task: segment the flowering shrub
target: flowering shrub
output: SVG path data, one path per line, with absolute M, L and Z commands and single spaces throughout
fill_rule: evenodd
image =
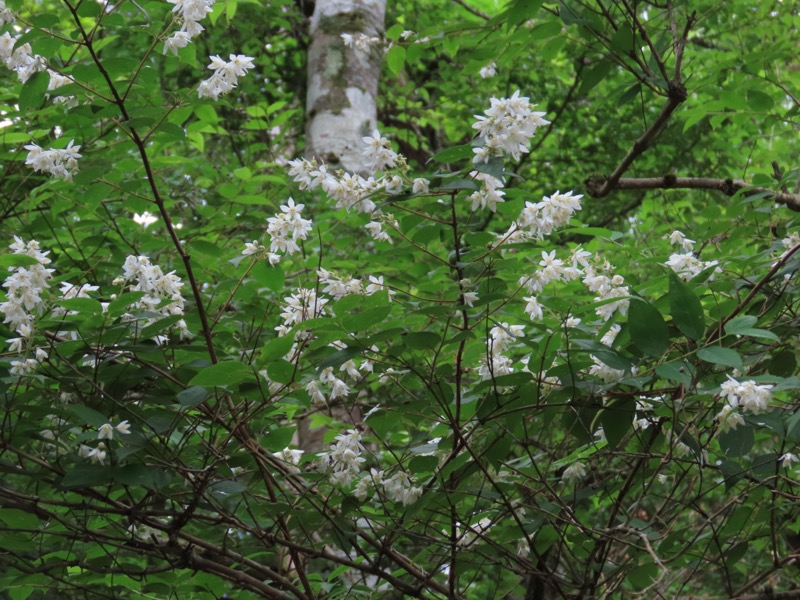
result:
M 312 598 L 396 594 L 421 598 L 536 597 L 680 596 L 718 591 L 720 573 L 729 596 L 744 594 L 767 578 L 788 589 L 796 556 L 799 427 L 795 276 L 800 239 L 773 203 L 742 193 L 698 221 L 698 233 L 670 222 L 624 223 L 623 231 L 587 226 L 592 199 L 521 165 L 527 160 L 557 161 L 535 144 L 557 128 L 558 98 L 537 98 L 549 110 L 538 112 L 521 90 L 474 98 L 475 123 L 459 122 L 461 141 L 420 164 L 405 154 L 416 147 L 389 127 L 364 136 L 365 172 L 352 174 L 329 167 L 323 158 L 295 158 L 281 128 L 295 109 L 288 101 L 262 102 L 267 71 L 277 61 L 242 46 L 228 61 L 211 54 L 211 77 L 198 83 L 196 44 L 222 54 L 224 41 L 203 28 L 223 18 L 236 22 L 237 4 L 205 1 L 113 5 L 69 4 L 46 17 L 21 8 L 17 19 L 0 1 L 3 34 L 0 58 L 19 77 L 2 87 L 22 108 L 8 116 L 5 232 L 10 239 L 1 307 L 6 344 L 0 368 L 4 391 L 0 501 L 2 582 L 15 598 L 113 593 L 128 596 Z M 387 43 L 387 62 L 431 42 L 401 28 L 383 38 L 341 37 L 364 52 Z M 504 66 L 478 53 L 474 71 L 481 79 L 499 79 Z M 514 2 L 503 23 L 518 26 L 526 5 Z

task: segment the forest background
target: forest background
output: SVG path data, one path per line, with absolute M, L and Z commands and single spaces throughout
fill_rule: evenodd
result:
M 798 8 L 795 2 L 453 0 L 368 1 L 198 0 L 105 3 L 0 1 L 0 129 L 3 265 L 0 455 L 0 598 L 30 598 L 798 598 L 800 435 L 796 212 L 800 210 Z M 335 119 L 355 116 L 358 126 L 339 136 Z

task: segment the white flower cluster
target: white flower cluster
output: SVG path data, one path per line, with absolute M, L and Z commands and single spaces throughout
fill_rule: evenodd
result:
M 267 256 L 270 264 L 277 264 L 281 257 L 279 252 L 290 255 L 300 252 L 300 247 L 297 242 L 305 240 L 312 229 L 312 222 L 302 218 L 301 214 L 304 204 L 298 204 L 290 197 L 285 205 L 280 205 L 281 212 L 272 217 L 268 218 L 268 225 L 267 232 L 270 237 L 270 247 Z M 258 247 L 252 248 L 248 244 L 244 253 L 251 254 L 257 251 Z
M 490 330 L 490 338 L 487 345 L 487 353 L 489 362 L 481 364 L 478 371 L 479 376 L 482 380 L 486 380 L 512 373 L 513 371 L 512 360 L 503 354 L 507 350 L 520 338 L 524 336 L 524 326 L 520 325 L 510 325 L 507 323 L 502 323 L 497 325 Z
M 93 463 L 104 464 L 104 462 L 107 457 L 107 452 L 105 442 L 99 442 L 97 447 L 93 448 L 87 445 L 81 444 L 78 450 L 78 455 L 82 458 L 89 458 Z
M 334 442 L 331 446 L 330 451 L 319 455 L 323 462 L 330 470 L 330 479 L 333 484 L 348 485 L 358 476 L 361 470 L 361 465 L 366 459 L 361 455 L 365 450 L 361 442 L 361 435 L 359 431 L 352 429 L 335 437 Z
M 400 503 L 406 506 L 414 503 L 422 495 L 423 488 L 414 485 L 414 479 L 404 471 L 400 471 L 389 477 L 384 478 L 385 472 L 374 469 L 370 469 L 370 474 L 364 474 L 358 481 L 353 493 L 359 500 L 363 501 L 370 497 L 370 491 L 375 489 L 380 485 L 389 501 Z
M 74 140 L 71 140 L 65 149 L 54 149 L 44 150 L 34 142 L 23 147 L 29 151 L 25 163 L 31 166 L 36 172 L 45 172 L 68 181 L 72 181 L 73 176 L 78 170 L 78 159 L 83 156 L 79 153 L 81 146 L 74 146 Z
M 479 190 L 472 193 L 468 198 L 471 202 L 471 209 L 473 212 L 479 209 L 489 208 L 492 212 L 496 212 L 497 208 L 497 204 L 505 202 L 503 198 L 506 193 L 501 190 L 504 186 L 503 181 L 489 174 L 476 171 L 472 171 L 470 174 L 475 180 L 481 182 L 481 186 Z
M 508 243 L 515 243 L 531 241 L 540 241 L 557 229 L 567 225 L 574 214 L 582 208 L 581 201 L 583 195 L 575 195 L 570 191 L 563 194 L 558 191 L 549 197 L 545 196 L 539 203 L 526 202 L 525 207 L 510 228 L 501 238 Z
M 630 294 L 628 286 L 624 285 L 624 278 L 617 274 L 612 274 L 614 268 L 605 260 L 597 267 L 591 264 L 587 265 L 584 269 L 585 276 L 583 280 L 584 285 L 592 292 L 598 294 L 593 300 L 598 303 L 605 303 L 594 309 L 597 315 L 608 322 L 616 310 L 623 316 L 627 314 L 629 303 L 627 298 Z
M 177 56 L 178 49 L 186 47 L 192 39 L 201 33 L 205 29 L 198 23 L 211 12 L 215 0 L 167 0 L 174 5 L 173 12 L 177 14 L 182 23 L 181 29 L 176 32 L 165 41 L 164 52 L 170 51 Z
M 317 272 L 320 285 L 324 286 L 322 292 L 331 296 L 335 301 L 349 295 L 371 295 L 386 288 L 383 277 L 368 276 L 369 284 L 365 287 L 361 279 L 351 278 L 344 279 L 339 277 L 335 274 L 321 267 Z M 393 290 L 388 290 L 390 299 L 394 294 Z
M 211 62 L 207 67 L 215 72 L 210 78 L 200 83 L 197 95 L 201 98 L 209 98 L 216 100 L 222 95 L 226 94 L 236 87 L 238 83 L 238 78 L 246 75 L 247 71 L 254 68 L 253 58 L 242 55 L 230 54 L 230 61 L 226 62 L 218 56 L 214 55 L 210 56 Z
M 46 69 L 46 62 L 43 57 L 33 54 L 30 44 L 26 43 L 14 48 L 18 38 L 6 32 L 0 38 L 0 58 L 7 68 L 17 73 L 20 82 L 25 83 L 33 74 Z
M 340 35 L 343 42 L 346 47 L 352 48 L 364 51 L 368 51 L 373 47 L 381 47 L 385 45 L 385 40 L 376 36 L 371 36 L 361 33 L 353 35 L 353 34 L 344 33 Z
M 13 14 L 7 7 L 4 0 L 0 0 L 0 27 L 6 24 L 13 24 L 15 21 Z
M 520 159 L 520 154 L 529 152 L 530 146 L 530 140 L 538 127 L 549 124 L 544 118 L 545 113 L 531 110 L 536 106 L 530 104 L 529 98 L 520 96 L 520 92 L 516 91 L 511 98 L 492 98 L 490 107 L 483 116 L 476 115 L 478 121 L 473 125 L 483 140 L 484 146 L 474 149 L 475 155 L 472 161 L 476 164 L 488 162 L 489 158 L 495 156 L 510 156 L 516 160 Z
M 26 243 L 16 235 L 14 241 L 9 247 L 15 254 L 26 255 L 36 260 L 37 264 L 26 267 L 10 267 L 11 273 L 2 286 L 7 289 L 7 300 L 0 305 L 0 310 L 5 316 L 4 323 L 8 323 L 11 329 L 20 336 L 6 340 L 10 344 L 9 351 L 17 353 L 23 352 L 34 334 L 34 318 L 45 310 L 46 304 L 41 295 L 49 286 L 48 282 L 52 277 L 53 270 L 44 267 L 51 262 L 47 256 L 48 252 L 41 252 L 39 244 L 34 240 Z M 41 349 L 36 349 L 34 358 L 15 360 L 11 362 L 11 370 L 13 374 L 24 375 L 34 370 L 42 360 L 47 359 L 47 353 Z
M 729 376 L 727 381 L 723 382 L 721 386 L 720 396 L 728 401 L 729 405 L 734 408 L 740 407 L 744 410 L 756 414 L 764 412 L 768 409 L 770 400 L 772 399 L 772 385 L 760 385 L 751 380 L 739 382 Z
M 671 244 L 679 246 L 683 252 L 671 254 L 668 261 L 664 264 L 670 268 L 684 281 L 688 281 L 701 272 L 715 266 L 714 273 L 721 272 L 718 261 L 701 261 L 693 254 L 694 241 L 689 239 L 681 232 L 676 230 L 669 237 Z M 713 275 L 709 278 L 714 279 Z
M 391 147 L 389 140 L 381 135 L 379 130 L 375 129 L 371 136 L 363 137 L 362 139 L 366 146 L 362 154 L 370 160 L 369 168 L 369 172 L 376 173 L 387 168 L 394 168 L 398 162 L 399 156 Z
M 335 375 L 332 367 L 327 367 L 321 371 L 318 379 L 313 379 L 306 384 L 305 388 L 314 403 L 325 405 L 329 402 L 341 397 L 347 397 L 350 393 L 350 389 L 346 382 Z M 343 363 L 339 368 L 339 372 L 346 372 L 352 381 L 357 382 L 362 378 L 364 374 L 373 372 L 373 363 L 369 360 L 364 360 L 359 368 L 352 359 Z M 327 399 L 322 388 L 328 389 Z M 377 351 L 377 347 L 373 346 L 371 351 Z M 331 346 L 339 347 L 339 343 L 335 343 Z
M 130 286 L 131 291 L 144 292 L 145 295 L 132 305 L 134 310 L 145 311 L 166 317 L 184 315 L 184 299 L 181 293 L 183 284 L 178 276 L 173 272 L 165 274 L 158 265 L 153 265 L 148 257 L 131 255 L 126 258 L 123 268 L 123 277 L 114 280 L 114 285 L 121 285 L 130 282 L 134 282 Z M 184 320 L 180 319 L 175 325 L 182 339 L 189 339 L 191 335 Z M 147 316 L 144 321 L 145 326 L 157 321 L 159 317 Z M 160 343 L 167 340 L 162 335 L 155 339 Z M 132 315 L 127 315 L 127 319 L 132 319 Z
M 584 273 L 579 266 L 588 265 L 586 258 L 589 254 L 578 247 L 572 253 L 569 266 L 563 260 L 557 258 L 554 250 L 549 253 L 542 251 L 541 255 L 542 259 L 538 264 L 541 268 L 529 276 L 522 276 L 518 282 L 533 294 L 524 298 L 527 303 L 525 311 L 532 320 L 542 320 L 544 313 L 536 295 L 543 290 L 545 286 L 554 281 L 568 282 L 579 278 Z
M 284 299 L 283 311 L 280 315 L 284 322 L 275 328 L 279 336 L 283 336 L 287 334 L 293 325 L 303 322 L 307 320 L 319 317 L 326 314 L 324 306 L 330 301 L 325 298 L 318 297 L 314 289 L 302 288 L 298 288 L 297 292 Z
M 385 181 L 378 182 L 373 177 L 365 178 L 359 175 L 346 173 L 340 171 L 335 174 L 329 172 L 326 164 L 318 164 L 316 160 L 295 159 L 289 162 L 290 169 L 288 173 L 302 190 L 320 188 L 327 194 L 336 201 L 336 208 L 354 209 L 358 212 L 373 213 L 377 207 L 367 196 L 383 189 Z

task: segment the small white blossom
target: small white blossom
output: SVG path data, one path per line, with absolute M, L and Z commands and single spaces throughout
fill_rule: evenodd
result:
M 490 78 L 496 75 L 497 71 L 496 70 L 496 66 L 497 68 L 496 62 L 492 61 L 480 69 L 479 72 L 480 77 L 484 79 Z
M 587 472 L 584 464 L 580 462 L 574 462 L 564 470 L 561 479 L 568 483 L 575 482 L 586 477 Z

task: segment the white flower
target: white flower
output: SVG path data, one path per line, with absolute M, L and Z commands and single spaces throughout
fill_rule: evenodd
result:
M 164 317 L 171 316 L 183 315 L 185 302 L 181 292 L 183 285 L 180 278 L 173 272 L 164 274 L 160 267 L 152 264 L 147 256 L 127 256 L 123 269 L 123 278 L 118 282 L 123 283 L 130 281 L 134 282 L 129 287 L 131 291 L 145 292 L 144 296 L 131 305 L 134 310 L 159 314 Z M 180 336 L 185 339 L 191 337 L 186 324 L 183 320 L 179 320 L 174 326 L 178 331 Z M 158 317 L 148 317 L 143 319 L 145 326 L 157 321 Z M 161 341 L 162 337 L 156 340 Z
M 574 462 L 564 470 L 561 479 L 568 483 L 574 482 L 579 480 L 585 478 L 587 473 L 584 464 L 580 462 Z
M 779 459 L 781 462 L 781 466 L 785 468 L 791 468 L 793 462 L 800 462 L 800 458 L 796 455 L 792 453 L 784 453 Z
M 668 237 L 672 245 L 678 245 L 686 252 L 692 252 L 695 242 L 696 241 L 686 238 L 685 236 L 681 231 L 675 230 Z
M 463 304 L 464 304 L 470 307 L 474 307 L 474 302 L 478 301 L 479 298 L 477 292 L 463 292 L 461 293 Z
M 254 68 L 253 58 L 242 55 L 231 54 L 227 63 L 219 57 L 214 55 L 210 56 L 211 63 L 207 67 L 214 71 L 213 75 L 198 86 L 198 97 L 203 98 L 211 98 L 215 100 L 234 89 L 238 83 L 238 78 L 246 75 L 247 71 Z
M 13 24 L 15 20 L 13 14 L 6 6 L 5 2 L 2 0 L 0 0 L 0 27 L 6 24 Z
M 496 75 L 496 62 L 492 61 L 480 69 L 479 72 L 480 77 L 484 79 L 492 77 Z
M 273 456 L 291 465 L 298 465 L 305 451 L 297 449 L 292 449 L 288 447 L 279 452 L 273 453 Z
M 33 335 L 35 317 L 43 312 L 47 304 L 42 295 L 49 286 L 48 282 L 52 277 L 53 270 L 44 267 L 51 262 L 47 256 L 48 252 L 41 252 L 39 244 L 34 240 L 26 243 L 15 235 L 14 241 L 9 247 L 14 253 L 28 256 L 35 259 L 38 263 L 27 267 L 12 267 L 9 275 L 3 285 L 6 290 L 6 301 L 0 304 L 0 310 L 5 316 L 4 323 L 8 323 L 11 329 L 17 333 L 20 337 L 8 340 L 12 347 L 12 351 L 21 351 L 27 342 Z M 30 370 L 31 363 L 17 361 L 14 373 L 25 374 Z
M 286 204 L 280 206 L 281 212 L 272 217 L 268 218 L 268 225 L 267 232 L 270 237 L 270 252 L 276 254 L 280 252 L 290 255 L 301 251 L 298 242 L 306 240 L 309 232 L 313 229 L 311 220 L 303 219 L 301 215 L 304 205 L 295 203 L 293 199 L 289 198 Z
M 736 410 L 736 408 L 728 404 L 723 406 L 722 410 L 715 417 L 719 424 L 720 432 L 725 432 L 736 429 L 740 425 L 744 425 L 745 422 L 743 418 Z
M 718 265 L 718 261 L 701 261 L 690 251 L 683 253 L 674 253 L 670 255 L 669 259 L 665 264 L 677 274 L 683 281 L 688 281 L 703 271 L 715 266 L 714 273 L 718 273 L 722 271 Z M 713 276 L 708 279 L 714 279 Z
M 264 246 L 255 240 L 254 241 L 245 243 L 245 249 L 240 253 L 245 256 L 248 256 L 262 252 L 265 250 Z
M 361 469 L 361 464 L 366 460 L 361 456 L 364 451 L 364 447 L 361 443 L 361 433 L 354 429 L 350 429 L 346 433 L 337 435 L 328 453 L 319 454 L 330 468 L 330 478 L 333 484 L 346 485 L 351 483 L 359 473 Z
M 475 116 L 478 120 L 473 126 L 482 138 L 489 155 L 494 156 L 504 156 L 509 155 L 516 160 L 520 159 L 520 154 L 529 151 L 531 138 L 538 127 L 550 123 L 542 118 L 545 113 L 531 111 L 536 106 L 530 104 L 528 97 L 520 97 L 520 92 L 516 91 L 511 98 L 491 98 L 491 107 L 486 111 L 485 116 Z M 486 162 L 487 156 L 480 154 L 473 159 L 475 163 Z
M 413 193 L 418 194 L 424 194 L 428 193 L 430 181 L 424 178 L 417 178 L 413 180 L 412 189 Z
M 772 385 L 760 385 L 751 380 L 743 382 L 739 382 L 729 376 L 728 381 L 722 382 L 721 387 L 720 396 L 728 401 L 729 405 L 734 408 L 740 406 L 745 410 L 757 414 L 764 412 L 768 409 L 768 404 L 772 397 Z
M 408 505 L 414 503 L 420 496 L 422 492 L 422 488 L 413 485 L 413 480 L 405 471 L 400 471 L 389 478 L 381 480 L 381 483 L 389 500 L 393 502 L 398 502 L 404 505 Z
M 134 222 L 142 226 L 146 229 L 150 225 L 158 221 L 158 217 L 147 211 L 145 211 L 141 214 L 135 213 L 133 219 Z
M 68 181 L 72 181 L 73 176 L 78 170 L 78 159 L 82 157 L 78 152 L 82 146 L 74 146 L 74 140 L 71 140 L 65 149 L 54 149 L 44 150 L 35 143 L 29 144 L 23 147 L 29 152 L 26 158 L 25 164 L 31 166 L 36 172 L 45 172 Z
M 130 434 L 130 425 L 128 421 L 124 420 L 119 423 L 116 427 L 117 432 L 121 434 Z
M 167 0 L 175 6 L 172 11 L 181 17 L 182 23 L 181 31 L 176 32 L 169 38 L 165 42 L 164 52 L 171 51 L 176 55 L 178 49 L 186 47 L 191 39 L 201 33 L 204 29 L 199 22 L 207 15 L 212 12 L 212 8 L 215 0 Z
M 107 452 L 105 450 L 105 444 L 101 441 L 96 448 L 90 450 L 85 456 L 90 459 L 94 463 L 103 464 L 107 456 Z
M 527 315 L 533 320 L 539 320 L 543 319 L 543 310 L 535 296 L 531 296 L 522 298 L 527 302 L 527 304 L 524 310 Z
M 105 423 L 99 427 L 98 431 L 97 438 L 102 440 L 103 439 L 113 440 L 114 433 L 114 429 L 112 423 Z
M 366 146 L 363 152 L 364 156 L 369 159 L 368 170 L 372 173 L 395 167 L 398 156 L 392 149 L 388 139 L 382 136 L 377 129 L 373 131 L 371 136 L 363 137 L 362 139 Z

